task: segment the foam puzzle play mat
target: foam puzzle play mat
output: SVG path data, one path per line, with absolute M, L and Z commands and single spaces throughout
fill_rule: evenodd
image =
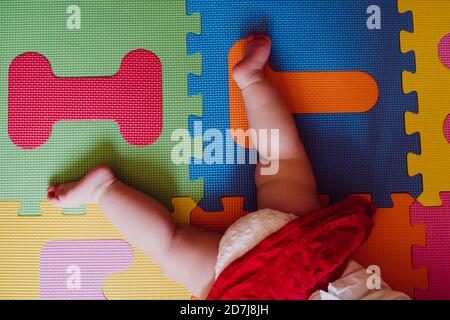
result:
M 324 205 L 355 193 L 371 199 L 378 207 L 373 233 L 353 258 L 366 267 L 377 265 L 384 280 L 394 289 L 405 292 L 413 299 L 450 299 L 450 1 L 438 0 L 229 0 L 76 1 L 7 0 L 0 3 L 0 299 L 192 299 L 190 291 L 165 277 L 154 263 L 116 231 L 95 204 L 68 210 L 58 209 L 45 200 L 48 184 L 77 180 L 94 166 L 107 163 L 121 180 L 163 202 L 178 222 L 221 232 L 241 216 L 256 209 L 254 165 L 203 161 L 201 152 L 180 165 L 172 162 L 173 131 L 186 128 L 192 143 L 206 149 L 209 142 L 202 139 L 202 133 L 212 128 L 222 131 L 247 127 L 242 98 L 230 75 L 231 68 L 243 55 L 243 39 L 252 31 L 271 35 L 273 47 L 267 73 L 290 107 L 313 166 Z M 252 145 L 233 141 L 235 152 L 252 153 Z

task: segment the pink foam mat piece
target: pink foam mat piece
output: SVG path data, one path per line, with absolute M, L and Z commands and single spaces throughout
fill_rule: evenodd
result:
M 50 241 L 42 248 L 40 256 L 40 299 L 57 299 L 61 300 L 78 299 L 104 300 L 103 287 L 103 283 L 106 277 L 113 272 L 123 271 L 133 262 L 133 251 L 130 245 L 126 241 L 120 240 L 62 240 L 60 241 Z
M 443 65 L 450 69 L 450 33 L 446 35 L 440 40 L 438 50 L 439 58 Z
M 416 289 L 415 294 L 415 299 L 450 299 L 450 193 L 441 193 L 443 205 L 439 207 L 424 207 L 419 202 L 415 202 L 411 208 L 411 224 L 426 224 L 426 247 L 413 246 L 413 267 L 424 267 L 428 268 L 429 286 L 428 290 L 422 290 Z
M 159 58 L 148 50 L 140 49 L 130 52 L 123 58 L 118 72 L 114 76 L 69 78 L 56 77 L 48 60 L 38 53 L 32 52 L 19 55 L 10 64 L 8 75 L 8 133 L 13 143 L 24 149 L 34 149 L 44 144 L 49 139 L 54 123 L 63 120 L 111 120 L 116 122 L 124 139 L 131 145 L 140 146 L 147 146 L 154 142 L 162 132 L 162 68 Z

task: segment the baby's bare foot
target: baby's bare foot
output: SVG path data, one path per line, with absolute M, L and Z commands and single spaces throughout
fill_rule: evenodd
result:
M 90 203 L 97 203 L 100 197 L 110 185 L 116 181 L 116 178 L 110 168 L 106 166 L 99 166 L 88 172 L 82 179 L 77 182 L 60 184 L 51 186 L 47 189 L 47 197 L 50 202 L 57 207 L 68 208 L 76 207 Z
M 247 43 L 245 49 L 245 58 L 235 65 L 232 72 L 233 78 L 241 90 L 260 80 L 264 77 L 263 69 L 270 55 L 271 47 L 271 41 L 269 37 L 264 35 L 256 35 L 252 34 L 247 39 Z

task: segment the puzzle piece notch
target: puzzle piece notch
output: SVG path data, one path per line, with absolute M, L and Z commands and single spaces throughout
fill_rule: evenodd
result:
M 426 242 L 425 235 L 425 225 L 421 224 L 411 225 L 410 214 L 410 208 L 415 200 L 408 194 L 391 194 L 394 205 L 392 208 L 378 208 L 375 217 L 375 224 L 371 234 L 368 239 L 357 251 L 353 256 L 354 259 L 365 267 L 372 265 L 378 265 L 381 270 L 381 277 L 394 289 L 405 293 L 414 298 L 414 290 L 418 288 L 422 289 L 427 288 L 427 270 L 422 267 L 413 267 L 411 254 L 413 245 L 420 245 L 424 246 Z M 360 195 L 368 199 L 372 198 L 368 195 Z
M 90 120 L 114 120 L 118 125 L 123 138 L 132 145 L 139 146 L 147 146 L 156 141 L 162 131 L 162 68 L 159 58 L 154 54 L 144 49 L 139 49 L 130 52 L 123 58 L 119 70 L 115 75 L 108 77 L 58 78 L 54 75 L 49 61 L 43 56 L 35 52 L 25 53 L 18 56 L 11 62 L 8 74 L 8 132 L 11 139 L 16 145 L 24 149 L 34 149 L 46 143 L 51 134 L 54 123 L 65 120 L 73 121 Z M 33 100 L 33 108 L 28 104 Z
M 200 78 L 203 72 L 202 54 L 199 52 L 192 51 L 190 46 L 187 45 L 187 53 L 190 63 L 190 70 L 187 76 L 187 89 L 188 99 L 192 101 L 198 105 L 203 105 L 203 101 L 201 91 L 192 91 L 193 86 L 192 83 L 200 83 Z M 190 12 L 186 10 L 188 20 L 191 26 L 190 31 L 186 35 L 186 44 L 197 41 L 200 39 L 202 28 L 201 21 L 201 17 L 200 13 L 196 12 Z M 202 112 L 193 113 L 192 116 L 202 117 Z
M 133 249 L 126 241 L 120 240 L 54 240 L 46 243 L 42 249 L 40 255 L 40 298 L 44 300 L 71 300 L 75 299 L 104 300 L 103 289 L 103 282 L 109 274 L 123 270 L 130 266 L 133 261 Z
M 448 247 L 450 240 L 450 193 L 444 192 L 440 194 L 442 202 L 442 206 L 434 207 L 426 207 L 416 200 L 411 208 L 411 221 L 413 225 L 422 224 L 426 226 L 426 246 L 413 246 L 413 265 L 416 267 L 426 267 L 428 271 L 429 285 L 427 290 L 423 289 L 418 289 L 415 294 L 418 299 L 446 300 L 450 299 L 450 251 Z

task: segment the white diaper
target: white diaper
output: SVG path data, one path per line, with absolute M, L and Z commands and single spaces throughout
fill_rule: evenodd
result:
M 227 229 L 220 242 L 219 246 L 217 262 L 215 268 L 215 273 L 216 279 L 223 270 L 234 260 L 242 256 L 253 248 L 262 240 L 283 227 L 289 222 L 298 217 L 293 214 L 289 214 L 269 209 L 263 209 L 249 214 L 242 217 L 234 223 Z
M 220 274 L 230 263 L 239 258 L 256 246 L 260 241 L 282 228 L 288 223 L 298 217 L 295 215 L 281 212 L 269 209 L 264 209 L 248 214 L 238 220 L 227 229 L 220 242 L 215 270 L 216 279 Z M 366 271 L 363 267 L 351 259 L 341 278 L 329 284 L 327 292 L 320 290 L 315 292 L 310 296 L 310 300 L 410 300 L 408 296 L 402 293 L 394 291 L 381 279 L 381 289 L 368 289 L 367 284 L 367 280 L 370 275 Z

